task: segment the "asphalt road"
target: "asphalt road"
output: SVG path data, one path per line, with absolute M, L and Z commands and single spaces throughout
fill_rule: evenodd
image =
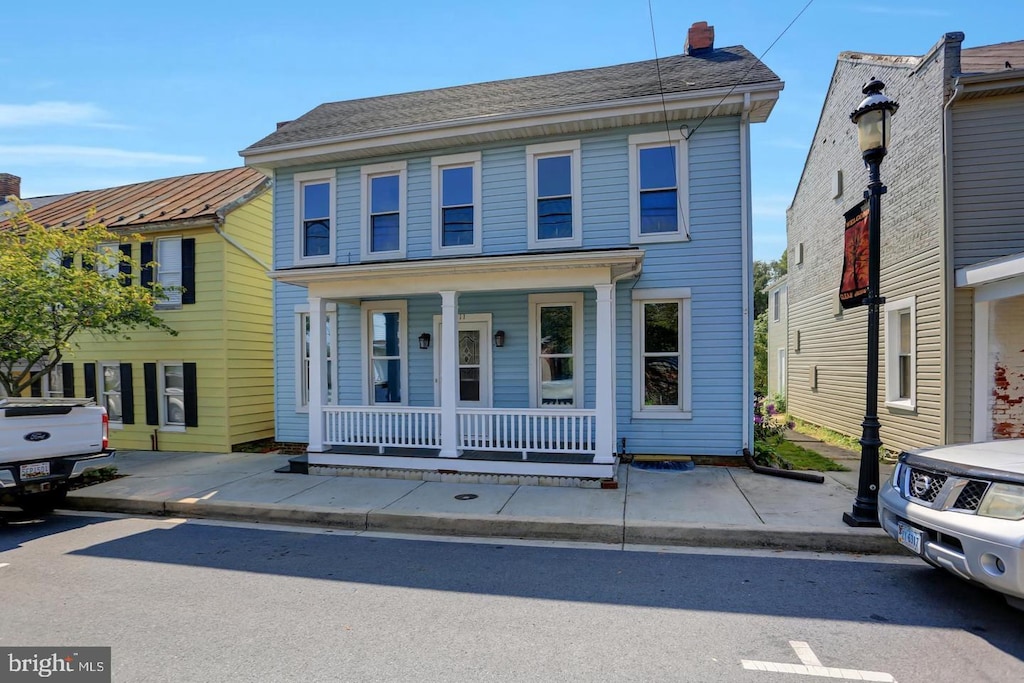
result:
M 64 515 L 0 527 L 0 645 L 112 646 L 114 681 L 695 681 L 806 682 L 853 675 L 903 682 L 1024 681 L 1024 614 L 1007 607 L 1001 598 L 922 565 L 916 558 L 874 558 L 770 552 L 569 547 L 546 544 L 451 542 L 162 519 Z

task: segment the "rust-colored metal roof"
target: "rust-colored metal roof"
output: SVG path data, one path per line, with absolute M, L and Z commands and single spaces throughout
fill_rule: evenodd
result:
M 73 193 L 27 213 L 31 219 L 48 227 L 77 227 L 86 225 L 88 212 L 95 208 L 95 214 L 90 222 L 102 223 L 110 229 L 143 230 L 147 227 L 173 222 L 208 218 L 212 220 L 218 212 L 270 185 L 270 180 L 262 173 L 252 168 L 242 167 L 218 171 L 186 175 L 98 190 Z
M 1024 69 L 1024 40 L 962 49 L 961 55 L 961 72 L 965 74 L 999 72 L 1014 69 Z

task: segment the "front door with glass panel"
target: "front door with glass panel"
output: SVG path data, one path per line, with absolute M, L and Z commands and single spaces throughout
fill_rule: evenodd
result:
M 491 369 L 490 324 L 489 320 L 461 320 L 459 326 L 457 357 L 458 369 L 456 377 L 459 407 L 491 407 Z M 440 380 L 442 369 L 442 328 L 439 320 L 435 325 L 435 338 L 438 342 L 434 345 L 435 387 L 435 402 L 440 405 Z

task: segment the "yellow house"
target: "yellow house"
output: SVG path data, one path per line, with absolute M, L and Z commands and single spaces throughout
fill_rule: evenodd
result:
M 229 452 L 234 445 L 274 436 L 271 282 L 266 275 L 271 263 L 271 181 L 261 173 L 250 168 L 235 168 L 71 194 L 29 213 L 35 221 L 54 228 L 83 225 L 90 208 L 96 211 L 94 219 L 125 238 L 118 247 L 144 266 L 131 276 L 136 283 L 181 287 L 156 306 L 161 316 L 178 335 L 147 329 L 133 330 L 127 339 L 104 338 L 90 333 L 78 335 L 59 372 L 53 372 L 39 393 L 94 398 L 109 410 L 111 446 L 124 450 L 152 450 Z M 143 241 L 127 241 L 137 233 Z

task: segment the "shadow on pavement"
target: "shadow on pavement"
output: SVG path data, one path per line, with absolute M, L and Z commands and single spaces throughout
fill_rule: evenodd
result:
M 33 515 L 10 508 L 2 508 L 0 512 L 0 553 L 17 548 L 26 542 L 107 521 L 105 518 L 62 515 Z
M 1020 628 L 1022 614 L 1007 606 L 1000 596 L 962 582 L 929 566 L 803 558 L 625 551 L 482 544 L 301 533 L 184 523 L 170 528 L 146 531 L 74 551 L 73 555 L 161 563 L 335 581 L 476 594 L 686 610 L 725 612 L 964 630 L 1019 659 L 1024 658 L 1024 632 Z M 59 520 L 71 527 L 94 522 L 83 517 Z

